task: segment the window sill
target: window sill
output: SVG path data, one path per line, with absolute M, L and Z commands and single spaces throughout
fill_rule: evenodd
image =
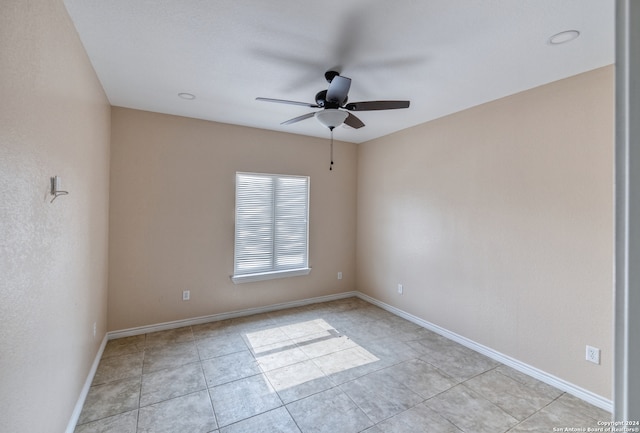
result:
M 274 279 L 289 277 L 308 275 L 312 268 L 302 268 L 300 269 L 296 269 L 290 270 L 261 273 L 241 275 L 237 275 L 231 276 L 231 280 L 232 280 L 234 284 L 238 284 L 252 282 Z

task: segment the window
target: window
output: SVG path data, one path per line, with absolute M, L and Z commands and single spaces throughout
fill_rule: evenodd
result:
M 311 271 L 308 265 L 308 213 L 309 177 L 297 176 L 245 173 L 236 173 L 235 251 L 234 256 L 234 273 L 232 280 L 236 283 L 307 274 Z

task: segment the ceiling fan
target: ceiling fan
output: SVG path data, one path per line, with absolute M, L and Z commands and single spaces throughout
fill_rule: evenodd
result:
M 408 108 L 411 101 L 386 100 L 382 101 L 370 101 L 347 103 L 351 82 L 350 78 L 342 76 L 336 71 L 330 70 L 325 73 L 325 78 L 329 84 L 328 88 L 317 93 L 315 97 L 316 104 L 278 99 L 259 97 L 255 99 L 260 101 L 299 105 L 314 108 L 323 108 L 321 110 L 305 114 L 280 123 L 284 125 L 289 125 L 309 118 L 314 117 L 323 125 L 331 130 L 331 159 L 330 170 L 333 170 L 333 130 L 343 123 L 353 128 L 358 129 L 366 125 L 361 120 L 348 111 L 369 111 Z
M 353 128 L 358 129 L 366 125 L 358 118 L 349 111 L 370 111 L 409 108 L 410 101 L 387 100 L 379 101 L 368 101 L 347 103 L 351 79 L 340 75 L 338 72 L 330 70 L 325 73 L 325 78 L 329 84 L 328 88 L 317 93 L 315 97 L 316 103 L 310 103 L 278 99 L 259 97 L 255 99 L 260 101 L 299 105 L 314 108 L 322 108 L 322 110 L 305 114 L 280 123 L 284 125 L 289 125 L 309 118 L 314 117 L 323 125 L 331 130 L 343 123 Z

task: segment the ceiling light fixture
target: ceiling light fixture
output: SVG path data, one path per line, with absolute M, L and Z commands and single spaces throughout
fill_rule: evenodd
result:
M 315 116 L 320 123 L 328 128 L 332 130 L 336 127 L 343 123 L 348 116 L 348 112 L 337 109 L 325 109 L 315 113 Z
M 558 45 L 566 43 L 574 40 L 580 36 L 580 32 L 576 30 L 568 30 L 556 34 L 552 36 L 547 40 L 550 45 Z
M 182 93 L 178 93 L 178 96 L 183 99 L 188 100 L 193 100 L 196 98 L 194 94 L 184 92 Z

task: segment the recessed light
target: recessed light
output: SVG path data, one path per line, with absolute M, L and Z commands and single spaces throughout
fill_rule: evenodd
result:
M 580 32 L 576 30 L 568 30 L 556 34 L 550 37 L 548 41 L 550 45 L 558 45 L 566 43 L 571 41 L 579 37 Z
M 193 100 L 196 98 L 195 95 L 194 95 L 190 93 L 186 93 L 182 92 L 184 93 L 178 93 L 178 96 L 183 99 L 188 100 Z

